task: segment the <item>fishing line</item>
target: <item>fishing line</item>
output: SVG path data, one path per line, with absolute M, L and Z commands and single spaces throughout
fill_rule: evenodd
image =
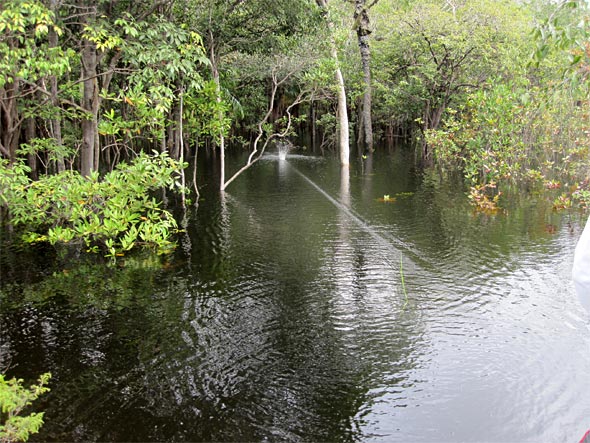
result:
M 280 159 L 284 162 L 298 175 L 302 178 L 317 191 L 321 194 L 331 203 L 366 232 L 381 244 L 387 247 L 390 251 L 395 252 L 400 254 L 399 270 L 400 274 L 401 285 L 405 301 L 402 310 L 406 307 L 409 301 L 405 282 L 403 267 L 403 255 L 413 255 L 417 260 L 412 261 L 422 261 L 416 254 L 411 251 L 410 247 L 398 240 L 394 242 L 385 238 L 373 229 L 368 223 L 364 221 L 358 213 L 348 206 L 331 196 L 318 185 L 286 160 Z M 388 258 L 383 259 L 392 269 L 396 269 Z

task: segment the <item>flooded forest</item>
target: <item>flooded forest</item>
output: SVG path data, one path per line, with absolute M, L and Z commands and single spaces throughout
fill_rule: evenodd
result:
M 158 1 L 6 0 L 0 6 L 0 441 L 387 442 L 578 442 L 590 427 L 590 321 L 575 294 L 571 276 L 574 249 L 588 216 L 590 197 L 590 7 L 586 1 L 500 0 L 164 0 Z

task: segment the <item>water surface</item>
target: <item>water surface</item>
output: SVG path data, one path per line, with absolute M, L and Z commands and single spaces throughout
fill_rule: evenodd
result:
M 37 404 L 46 411 L 46 423 L 34 441 L 231 441 L 500 442 L 577 441 L 590 426 L 590 335 L 586 317 L 576 300 L 570 277 L 573 248 L 582 228 L 574 217 L 556 214 L 532 196 L 495 217 L 472 212 L 460 188 L 442 183 L 434 173 L 418 174 L 400 152 L 352 164 L 349 172 L 342 171 L 334 159 L 290 154 L 284 162 L 271 154 L 233 183 L 222 197 L 210 186 L 204 188 L 200 206 L 185 213 L 178 249 L 172 258 L 134 257 L 115 267 L 89 260 L 76 261 L 47 249 L 25 252 L 5 243 L 0 254 L 0 367 L 29 380 L 44 371 L 52 372 L 51 392 Z M 204 177 L 215 177 L 215 169 L 201 168 Z

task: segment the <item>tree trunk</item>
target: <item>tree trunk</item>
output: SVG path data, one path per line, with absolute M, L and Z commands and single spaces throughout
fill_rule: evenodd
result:
M 25 128 L 25 142 L 31 144 L 36 135 L 35 119 L 30 117 L 26 119 Z M 27 156 L 27 160 L 28 164 L 31 169 L 30 176 L 34 180 L 38 180 L 37 157 L 37 153 L 29 153 Z
M 178 118 L 178 132 L 179 136 L 178 140 L 179 160 L 182 165 L 184 162 L 184 151 L 183 128 L 183 116 L 184 90 L 181 90 L 180 93 L 179 105 Z M 182 207 L 185 208 L 186 207 L 185 184 L 186 186 L 185 178 L 185 174 L 184 167 L 185 166 L 181 166 L 181 182 L 182 187 L 181 194 Z
M 341 165 L 345 166 L 349 164 L 349 152 L 350 148 L 349 137 L 349 126 L 346 102 L 346 94 L 344 80 L 340 68 L 337 68 L 335 74 L 338 86 L 338 110 L 339 132 L 340 160 Z M 333 57 L 337 57 L 336 49 L 334 44 Z
M 369 36 L 371 32 L 369 16 L 366 7 L 366 0 L 355 0 L 355 10 L 354 17 L 360 53 L 364 84 L 363 100 L 362 105 L 362 121 L 364 132 L 364 140 L 366 147 L 369 152 L 373 152 L 373 141 L 372 118 L 371 110 L 372 104 L 371 78 L 370 65 L 370 57 Z
M 83 81 L 83 85 L 82 108 L 88 113 L 82 121 L 81 175 L 85 176 L 89 176 L 91 172 L 95 170 L 95 159 L 97 138 L 98 112 L 97 55 L 96 47 L 94 43 L 85 39 L 83 40 L 82 61 L 82 68 L 81 72 Z
M 6 83 L 5 87 L 0 89 L 0 153 L 9 159 L 12 164 L 16 159 L 16 152 L 18 148 L 18 144 L 22 120 L 19 115 L 16 98 L 20 92 L 20 81 L 15 76 L 12 83 Z
M 357 127 L 358 131 L 356 139 L 357 153 L 359 156 L 363 154 L 363 147 L 365 135 L 364 126 L 364 122 L 363 124 L 364 119 L 362 105 L 358 108 L 357 123 Z
M 218 116 L 220 122 L 219 139 L 220 161 L 220 190 L 224 191 L 226 186 L 225 179 L 225 139 L 223 131 L 223 126 L 221 123 L 224 117 L 223 112 L 219 109 Z M 216 102 L 221 105 L 221 88 L 218 68 L 214 48 L 213 37 L 211 36 L 210 64 L 213 78 L 216 86 Z
M 59 150 L 63 144 L 61 125 L 61 120 L 58 116 L 60 115 L 57 110 L 59 106 L 58 93 L 58 83 L 56 75 L 52 75 L 49 79 L 50 85 L 51 102 L 53 107 L 55 108 L 53 112 L 56 116 L 50 120 L 51 128 L 51 135 L 55 142 L 55 143 Z M 48 37 L 50 48 L 58 48 L 58 36 L 54 28 L 50 26 Z M 59 151 L 56 157 L 57 163 L 57 171 L 61 172 L 65 171 L 65 164 L 63 156 Z M 50 0 L 50 8 L 57 18 L 58 15 L 58 0 Z
M 336 65 L 335 76 L 338 94 L 338 106 L 337 117 L 339 124 L 339 143 L 340 161 L 341 165 L 345 166 L 349 165 L 349 153 L 350 149 L 349 134 L 349 125 L 346 98 L 346 93 L 344 81 L 338 59 L 338 53 L 334 36 L 334 26 L 329 16 L 328 9 L 327 0 L 317 0 L 318 5 L 323 9 L 330 35 L 330 54 Z

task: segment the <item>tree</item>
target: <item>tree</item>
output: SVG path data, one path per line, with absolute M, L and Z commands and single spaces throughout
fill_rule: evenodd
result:
M 161 144 L 164 150 L 172 146 L 171 155 L 183 159 L 184 132 L 194 130 L 194 107 L 204 83 L 200 73 L 208 63 L 200 36 L 183 24 L 164 17 L 172 2 L 135 2 L 131 6 L 128 1 L 63 3 L 49 0 L 50 9 L 35 1 L 13 0 L 3 5 L 0 17 L 0 146 L 0 164 L 0 208 L 10 214 L 8 221 L 29 232 L 28 241 L 68 242 L 81 239 L 93 250 L 97 245 L 112 256 L 132 248 L 136 244 L 154 244 L 169 245 L 168 237 L 175 231 L 175 222 L 148 194 L 158 188 L 174 185 L 185 164 L 146 159 L 140 152 Z M 114 166 L 120 159 L 118 154 L 107 166 L 114 170 L 101 181 L 98 171 L 101 151 L 109 158 L 110 150 L 125 145 L 129 157 L 136 157 L 133 167 L 119 169 Z M 81 175 L 66 169 L 66 160 L 72 169 L 78 164 Z M 190 126 L 183 125 L 185 116 L 192 115 Z M 37 161 L 46 167 L 37 174 Z M 60 41 L 62 33 L 69 37 Z M 59 201 L 51 200 L 59 194 Z
M 367 0 L 354 0 L 354 18 L 362 66 L 364 85 L 362 111 L 362 120 L 359 131 L 362 127 L 364 135 L 364 140 L 366 147 L 369 152 L 373 152 L 373 139 L 372 116 L 371 110 L 372 104 L 372 93 L 370 59 L 370 52 L 369 37 L 372 31 L 368 12 L 370 8 L 376 4 L 379 0 L 373 0 L 371 4 L 367 6 Z
M 177 226 L 173 216 L 158 203 L 150 194 L 161 188 L 183 191 L 176 175 L 183 166 L 163 153 L 150 156 L 142 153 L 137 156 L 132 164 L 119 163 L 116 168 L 101 179 L 96 171 L 86 178 L 75 170 L 41 177 L 33 181 L 26 174 L 29 170 L 21 160 L 11 166 L 7 165 L 7 161 L 0 159 L 0 205 L 8 210 L 8 221 L 27 243 L 44 242 L 85 246 L 89 252 L 102 252 L 113 259 L 138 246 L 152 247 L 160 253 L 171 252 L 173 244 L 170 239 Z
M 298 53 L 289 55 L 279 54 L 261 59 L 256 57 L 249 60 L 252 65 L 251 72 L 258 72 L 263 78 L 270 77 L 270 91 L 267 110 L 263 117 L 257 124 L 257 132 L 251 152 L 246 163 L 223 184 L 223 190 L 242 173 L 260 159 L 271 140 L 284 138 L 291 134 L 294 120 L 291 110 L 311 97 L 312 90 L 305 88 L 304 84 L 297 82 L 297 78 L 301 76 L 314 65 L 314 60 L 309 56 L 310 52 L 304 50 L 310 47 L 302 44 Z M 270 118 L 276 114 L 277 101 L 276 103 L 277 92 L 282 88 L 286 87 L 289 83 L 293 84 L 298 91 L 296 96 L 292 98 L 283 113 L 284 117 L 271 123 Z M 260 66 L 266 67 L 260 73 Z
M 343 167 L 349 164 L 350 149 L 349 132 L 349 123 L 347 107 L 345 83 L 340 66 L 338 51 L 334 35 L 334 24 L 331 19 L 327 0 L 317 0 L 318 6 L 322 9 L 324 18 L 328 29 L 330 46 L 330 55 L 334 64 L 334 75 L 336 84 L 338 99 L 338 113 L 337 113 L 339 133 L 339 146 L 340 162 Z
M 253 138 L 252 151 L 246 166 L 259 154 L 257 143 L 261 141 L 259 122 L 275 120 L 284 109 L 273 102 L 271 116 L 265 117 L 268 111 L 268 98 L 272 96 L 278 101 L 286 84 L 273 77 L 274 58 L 279 54 L 289 58 L 289 51 L 293 51 L 292 38 L 310 30 L 310 23 L 314 22 L 316 14 L 310 14 L 309 0 L 263 0 L 222 2 L 213 0 L 201 1 L 186 0 L 181 8 L 191 10 L 191 25 L 203 35 L 207 54 L 210 61 L 210 75 L 215 85 L 216 116 L 218 132 L 213 138 L 219 149 L 220 157 L 220 189 L 224 190 L 231 180 L 226 179 L 225 151 L 226 139 L 230 125 L 227 118 L 233 118 L 233 123 L 236 128 L 239 124 L 244 130 L 243 135 Z M 251 75 L 249 71 L 253 66 L 249 63 L 239 66 L 241 62 L 249 58 L 255 59 L 261 56 L 271 63 L 264 76 Z M 241 122 L 237 121 L 238 114 L 246 117 Z M 279 87 L 275 90 L 274 80 L 280 81 Z M 231 113 L 236 108 L 244 112 Z M 239 102 L 239 107 L 231 106 Z
M 37 82 L 48 76 L 60 75 L 70 69 L 70 61 L 69 54 L 59 48 L 51 47 L 47 41 L 48 34 L 60 35 L 63 31 L 54 21 L 54 14 L 40 3 L 34 1 L 12 0 L 4 4 L 0 17 L 0 154 L 12 162 L 16 160 L 22 126 L 25 119 L 37 111 L 39 103 L 34 100 L 34 92 L 38 89 Z M 23 100 L 27 100 L 29 113 L 22 106 Z
M 394 15 L 394 31 L 383 37 L 377 49 L 381 52 L 380 81 L 387 94 L 393 94 L 384 101 L 395 101 L 398 108 L 411 112 L 404 118 L 419 122 L 419 130 L 423 134 L 428 130 L 438 128 L 448 107 L 454 102 L 459 103 L 467 92 L 481 87 L 489 77 L 504 75 L 506 71 L 522 69 L 522 64 L 513 64 L 523 50 L 521 30 L 527 25 L 526 17 L 513 2 L 506 1 L 474 0 L 467 2 L 435 2 L 427 0 L 414 3 L 410 8 Z M 420 156 L 425 163 L 432 163 L 432 153 L 427 144 L 422 142 Z

